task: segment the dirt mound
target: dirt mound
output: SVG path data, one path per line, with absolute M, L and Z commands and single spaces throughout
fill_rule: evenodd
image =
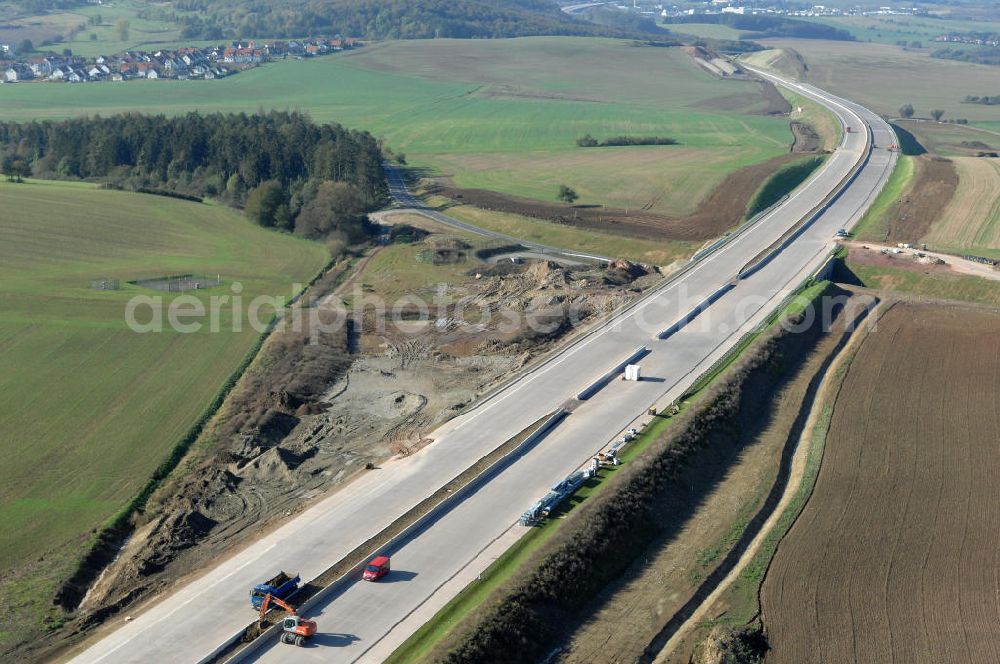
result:
M 719 236 L 742 221 L 751 198 L 767 179 L 781 166 L 797 158 L 797 155 L 782 155 L 759 164 L 741 169 L 731 174 L 702 202 L 691 216 L 678 219 L 643 211 L 596 207 L 576 207 L 515 196 L 479 189 L 464 189 L 442 184 L 431 187 L 430 192 L 482 208 L 548 220 L 558 223 L 636 238 L 702 242 Z
M 777 48 L 744 55 L 742 59 L 752 65 L 772 70 L 780 74 L 800 80 L 805 79 L 809 70 L 807 62 L 799 52 L 790 48 Z
M 706 60 L 710 60 L 718 55 L 701 46 L 693 45 L 691 46 L 684 46 L 680 49 L 689 56 Z
M 701 651 L 694 659 L 694 664 L 753 664 L 760 662 L 761 648 L 759 635 L 751 634 L 723 626 L 715 626 L 701 646 Z
M 525 272 L 526 276 L 535 280 L 540 287 L 549 286 L 556 284 L 563 285 L 569 283 L 569 277 L 567 271 L 558 264 L 551 261 L 543 260 L 531 264 Z
M 293 467 L 286 455 L 289 453 L 275 447 L 264 452 L 250 462 L 235 471 L 235 474 L 241 478 L 260 482 L 287 481 L 294 481 Z
M 819 150 L 821 143 L 821 137 L 815 132 L 811 126 L 800 122 L 793 122 L 790 125 L 794 140 L 791 148 L 791 152 L 796 153 L 806 153 L 815 152 Z

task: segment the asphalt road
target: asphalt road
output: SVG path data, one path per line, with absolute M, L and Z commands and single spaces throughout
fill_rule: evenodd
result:
M 390 164 L 384 164 L 384 169 L 386 173 L 390 192 L 393 198 L 402 208 L 399 212 L 412 211 L 422 214 L 445 225 L 474 234 L 522 246 L 544 254 L 554 254 L 601 261 L 611 261 L 611 257 L 592 254 L 527 241 L 508 235 L 488 230 L 459 220 L 428 207 L 410 193 L 399 170 Z
M 692 323 L 663 341 L 656 335 L 733 278 L 741 266 L 771 244 L 826 197 L 865 154 L 865 133 L 850 133 L 818 173 L 764 219 L 703 260 L 683 276 L 580 340 L 470 411 L 432 432 L 433 443 L 417 454 L 368 473 L 204 574 L 88 648 L 74 662 L 196 662 L 253 619 L 247 596 L 249 588 L 281 569 L 313 578 L 505 440 L 552 411 L 641 344 L 653 350 L 642 362 L 644 382 L 614 382 L 577 408 L 549 436 L 431 526 L 393 553 L 393 573 L 381 583 L 355 583 L 309 615 L 317 620 L 320 632 L 309 648 L 298 649 L 272 642 L 254 656 L 261 661 L 377 662 L 413 628 L 400 625 L 437 590 L 515 522 L 520 514 L 550 487 L 584 462 L 653 402 L 678 395 L 748 329 L 764 317 L 819 264 L 832 246 L 834 231 L 856 223 L 890 173 L 896 155 L 877 148 L 850 188 L 790 247 L 711 306 Z M 890 128 L 872 113 L 807 86 L 789 84 L 799 92 L 821 101 L 857 130 L 864 126 L 860 116 L 873 126 L 875 145 L 884 147 L 894 142 Z

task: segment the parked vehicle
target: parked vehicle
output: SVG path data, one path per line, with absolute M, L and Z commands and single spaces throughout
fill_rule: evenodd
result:
M 285 599 L 298 589 L 300 581 L 299 575 L 291 577 L 282 571 L 271 579 L 263 583 L 256 585 L 250 592 L 250 597 L 252 605 L 254 609 L 260 609 L 266 597 L 270 595 L 272 599 Z
M 363 575 L 363 579 L 367 581 L 375 581 L 387 575 L 390 571 L 390 560 L 389 556 L 381 555 L 372 559 L 365 568 Z

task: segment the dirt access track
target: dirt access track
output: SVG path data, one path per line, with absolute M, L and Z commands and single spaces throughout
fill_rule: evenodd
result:
M 1000 568 L 997 564 L 1000 529 L 1000 504 L 997 500 L 997 477 L 1000 472 L 1000 418 L 996 397 L 1000 386 L 1000 314 L 992 310 L 901 302 L 885 313 L 852 362 L 836 404 L 817 486 L 806 508 L 780 546 L 761 590 L 762 618 L 771 649 L 766 664 L 808 664 L 814 662 L 983 663 L 1000 661 Z
M 452 186 L 446 181 L 435 181 L 427 192 L 442 195 L 456 201 L 485 209 L 522 215 L 587 229 L 646 239 L 684 241 L 704 241 L 718 237 L 743 221 L 750 200 L 768 178 L 782 166 L 801 157 L 803 152 L 797 152 L 779 156 L 758 164 L 741 169 L 731 174 L 701 203 L 693 214 L 685 218 L 673 218 L 649 212 L 645 209 L 631 210 L 593 206 L 573 206 L 508 195 L 483 189 L 465 189 Z M 795 145 L 813 147 L 815 143 L 797 139 Z

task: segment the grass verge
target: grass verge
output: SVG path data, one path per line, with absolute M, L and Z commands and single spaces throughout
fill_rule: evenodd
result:
M 979 277 L 953 274 L 926 274 L 908 269 L 863 265 L 847 262 L 846 266 L 859 280 L 862 284 L 869 288 L 894 291 L 930 298 L 955 300 L 996 306 L 1000 305 L 1000 283 Z
M 751 200 L 745 215 L 746 220 L 751 218 L 775 204 L 783 197 L 789 194 L 807 179 L 826 159 L 822 156 L 810 156 L 794 162 L 782 168 L 769 178 Z
M 888 236 L 892 207 L 901 197 L 913 178 L 915 165 L 913 157 L 901 156 L 898 160 L 890 178 L 871 206 L 856 226 L 853 232 L 857 240 L 876 242 L 884 242 Z

